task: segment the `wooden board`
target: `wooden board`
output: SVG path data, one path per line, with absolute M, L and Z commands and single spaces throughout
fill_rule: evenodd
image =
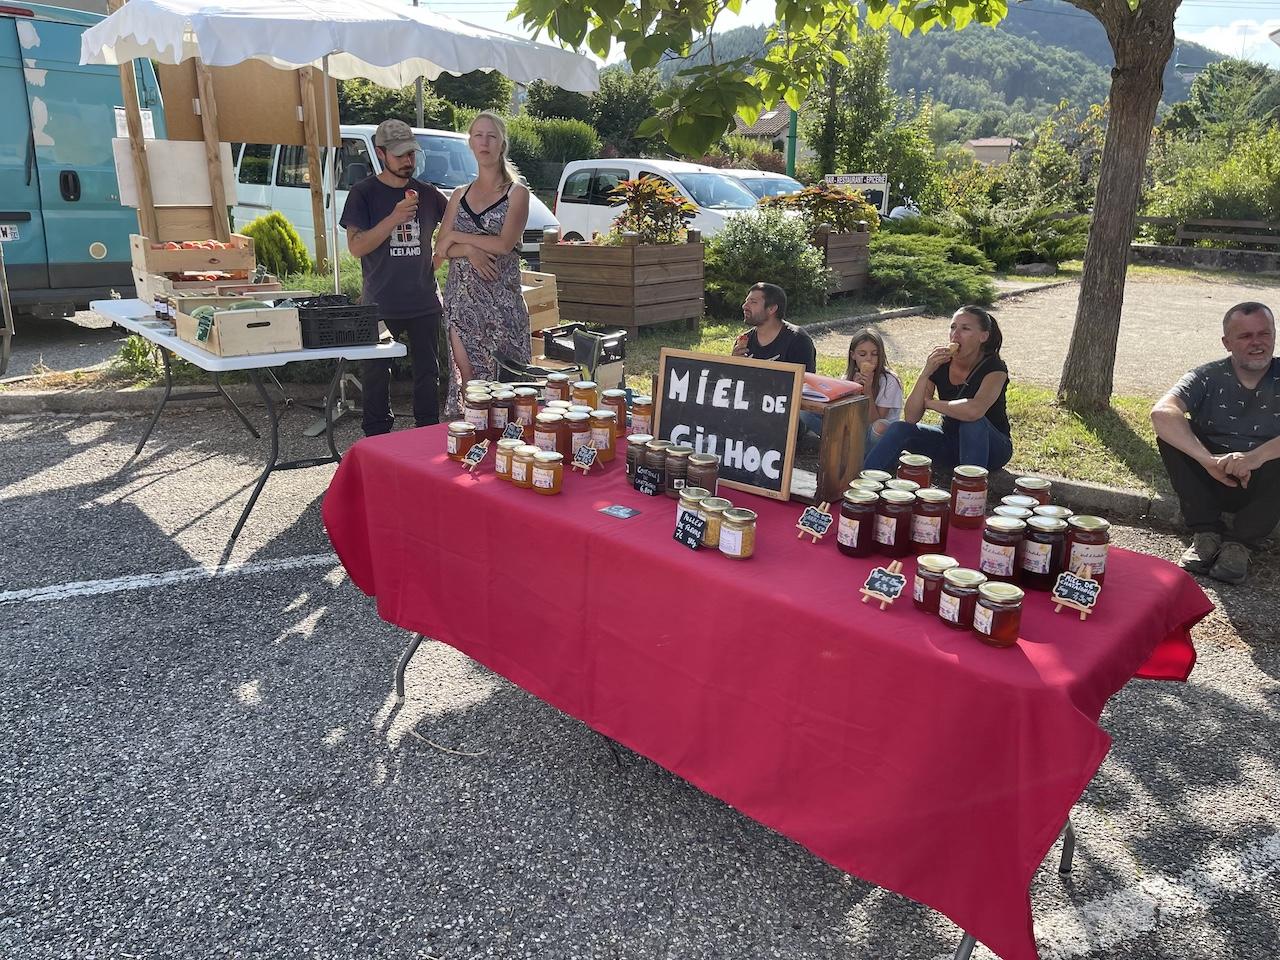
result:
M 204 142 L 181 142 L 169 140 L 147 140 L 146 155 L 154 206 L 209 207 L 212 202 Z M 131 145 L 129 139 L 113 138 L 112 149 L 119 188 L 119 201 L 121 206 L 138 207 L 139 198 Z M 225 142 L 220 145 L 223 190 L 228 203 L 234 205 L 237 201 L 234 165 L 231 158 L 230 144 Z

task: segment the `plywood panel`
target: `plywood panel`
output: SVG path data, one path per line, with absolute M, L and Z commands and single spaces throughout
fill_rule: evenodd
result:
M 585 244 L 544 244 L 540 244 L 540 265 L 544 272 L 556 273 L 552 266 L 561 263 L 589 263 L 609 266 L 630 265 L 634 262 L 633 253 L 640 248 L 622 246 L 608 247 Z
M 203 141 L 148 140 L 145 145 L 154 206 L 209 207 L 212 202 L 209 186 L 205 145 Z M 121 137 L 111 141 L 120 191 L 120 205 L 138 207 L 138 193 L 130 141 Z M 234 168 L 229 143 L 220 143 L 220 151 L 223 189 L 228 203 L 234 205 L 236 200 Z M 196 236 L 214 236 L 211 231 Z M 192 239 L 190 235 L 180 239 Z

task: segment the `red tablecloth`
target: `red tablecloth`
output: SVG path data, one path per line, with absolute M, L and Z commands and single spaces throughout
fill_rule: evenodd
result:
M 876 560 L 853 560 L 837 552 L 833 533 L 818 545 L 795 538 L 799 506 L 728 491 L 728 497 L 759 512 L 756 556 L 743 562 L 673 542 L 674 500 L 637 495 L 625 482 L 621 457 L 589 477 L 566 475 L 563 495 L 545 498 L 495 478 L 490 457 L 474 478 L 446 458 L 443 426 L 360 441 L 343 460 L 323 504 L 330 538 L 355 584 L 375 598 L 381 618 L 451 645 L 540 698 L 660 764 L 851 873 L 943 912 L 1006 960 L 1036 958 L 1029 893 L 1031 879 L 1110 746 L 1097 721 L 1105 702 L 1136 674 L 1184 680 L 1196 659 L 1187 631 L 1213 608 L 1194 580 L 1166 561 L 1113 549 L 1099 609 L 1083 624 L 1069 610 L 1055 616 L 1045 594 L 1028 594 L 1018 646 L 995 650 L 913 608 L 908 596 L 886 611 L 859 602 L 858 590 Z M 979 537 L 969 531 L 953 533 L 948 552 L 974 566 Z M 598 511 L 611 503 L 635 507 L 641 514 L 621 521 Z

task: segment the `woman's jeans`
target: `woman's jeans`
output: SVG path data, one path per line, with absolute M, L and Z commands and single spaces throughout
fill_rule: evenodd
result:
M 1012 457 L 1012 444 L 1010 438 L 996 430 L 985 417 L 971 422 L 944 417 L 942 427 L 898 421 L 890 424 L 880 439 L 864 456 L 863 468 L 895 472 L 899 456 L 905 452 L 924 455 L 949 466 L 974 465 L 994 471 L 1004 466 Z

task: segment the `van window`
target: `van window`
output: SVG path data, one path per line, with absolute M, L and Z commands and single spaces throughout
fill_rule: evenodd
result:
M 683 194 L 678 187 L 665 177 L 649 171 L 642 171 L 639 176 L 640 180 L 651 179 L 656 180 L 675 191 L 679 195 L 683 197 Z
M 337 159 L 337 182 L 339 190 L 348 190 L 356 183 L 375 172 L 365 141 L 361 139 L 344 138 Z
M 414 177 L 444 189 L 450 189 L 470 183 L 478 174 L 478 164 L 465 139 L 419 133 L 415 135 L 420 147 Z
M 292 145 L 282 147 L 276 173 L 276 184 L 285 187 L 308 187 L 310 183 L 308 163 L 306 151 L 303 146 Z
M 612 190 L 629 177 L 628 171 L 624 169 L 613 169 L 607 168 L 596 170 L 593 180 L 593 193 L 592 202 L 597 204 L 612 205 L 618 202 L 609 196 Z
M 240 183 L 255 185 L 268 185 L 270 181 L 272 154 L 275 146 L 268 144 L 246 144 L 240 166 L 238 179 Z
M 588 168 L 575 171 L 566 179 L 559 201 L 563 203 L 588 203 L 593 170 Z
M 749 209 L 756 205 L 757 197 L 737 180 L 725 174 L 695 172 L 679 174 L 681 180 L 696 204 L 707 209 Z

